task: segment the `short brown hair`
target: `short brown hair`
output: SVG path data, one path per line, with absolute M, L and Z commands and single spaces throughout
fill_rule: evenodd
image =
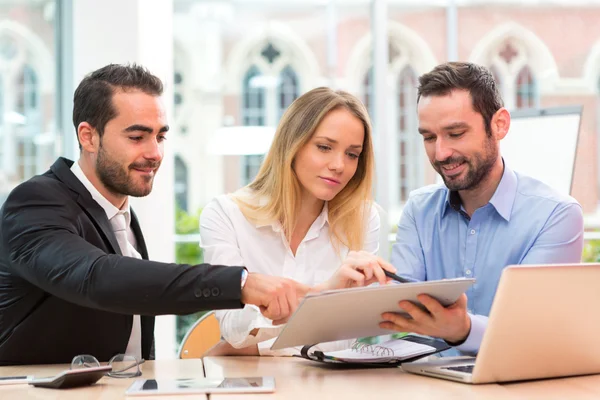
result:
M 503 107 L 503 101 L 499 92 L 497 84 L 491 72 L 486 68 L 476 64 L 465 62 L 448 62 L 437 66 L 430 72 L 423 75 L 419 78 L 418 96 L 417 103 L 421 97 L 434 96 L 442 96 L 447 95 L 453 90 L 466 90 L 471 94 L 473 109 L 482 115 L 488 136 L 492 136 L 491 127 L 491 120 L 493 116 L 499 109 Z
M 130 65 L 110 64 L 86 75 L 77 88 L 74 95 L 73 122 L 77 134 L 78 125 L 82 122 L 87 122 L 96 129 L 101 138 L 105 127 L 109 121 L 118 115 L 111 100 L 116 89 L 125 90 L 139 90 L 145 93 L 156 96 L 162 95 L 163 89 L 162 81 L 151 73 L 144 67 L 134 63 Z

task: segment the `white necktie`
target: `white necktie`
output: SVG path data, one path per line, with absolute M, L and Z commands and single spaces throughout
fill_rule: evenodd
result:
M 119 211 L 110 221 L 115 235 L 117 239 L 122 255 L 142 259 L 140 255 L 137 251 L 131 244 L 128 239 L 128 228 L 127 219 L 124 211 Z M 125 353 L 141 359 L 141 321 L 139 315 L 134 315 L 133 325 L 129 341 Z

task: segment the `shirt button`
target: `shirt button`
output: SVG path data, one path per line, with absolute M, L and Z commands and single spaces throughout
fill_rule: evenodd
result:
M 471 275 L 472 271 L 470 270 L 466 270 L 465 273 L 466 271 L 466 275 Z
M 208 288 L 204 288 L 202 292 L 203 296 L 208 298 L 209 297 L 211 296 L 211 290 Z
M 474 235 L 476 233 L 475 230 L 472 229 L 470 232 L 471 235 Z

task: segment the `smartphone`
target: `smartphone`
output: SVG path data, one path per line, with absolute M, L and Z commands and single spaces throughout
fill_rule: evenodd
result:
M 99 367 L 87 368 L 72 370 L 66 370 L 53 377 L 34 378 L 27 382 L 32 386 L 58 389 L 69 388 L 91 385 L 95 383 L 100 379 L 108 372 L 112 370 L 112 366 L 101 366 Z
M 169 395 L 183 394 L 218 393 L 270 393 L 275 391 L 275 381 L 274 377 L 245 377 L 241 378 L 203 378 L 181 379 L 140 379 L 135 381 L 125 393 L 128 396 Z
M 30 375 L 28 376 L 8 376 L 0 377 L 0 385 L 19 384 L 25 384 L 29 382 L 29 381 L 34 377 Z

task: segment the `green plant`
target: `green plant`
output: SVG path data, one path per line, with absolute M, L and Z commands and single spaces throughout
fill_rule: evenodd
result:
M 202 249 L 198 242 L 178 242 L 176 245 L 176 262 L 180 264 L 185 264 L 196 265 L 203 262 L 203 256 Z M 175 232 L 179 235 L 194 234 L 199 234 L 199 220 L 202 209 L 193 214 L 189 214 L 183 210 L 176 208 Z M 206 311 L 196 313 L 187 315 L 181 315 L 177 316 L 176 325 L 176 337 L 177 343 L 181 342 L 187 331 Z
M 600 240 L 590 240 L 585 242 L 582 257 L 582 262 L 600 262 Z

